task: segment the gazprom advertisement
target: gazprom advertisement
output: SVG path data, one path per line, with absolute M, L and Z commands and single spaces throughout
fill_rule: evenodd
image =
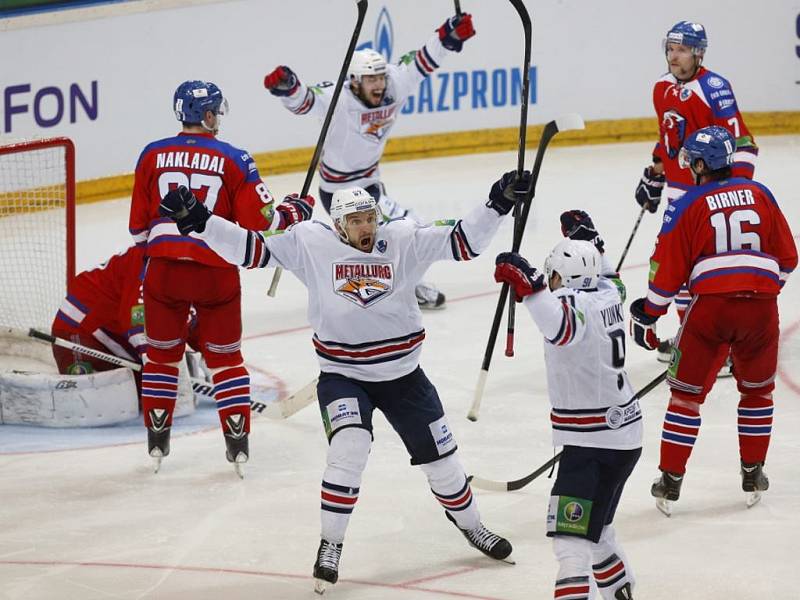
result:
M 314 146 L 322 123 L 312 116 L 292 114 L 263 88 L 263 77 L 278 65 L 289 65 L 307 84 L 336 80 L 356 21 L 356 4 L 349 0 L 243 0 L 200 3 L 166 0 L 147 3 L 146 13 L 138 2 L 113 3 L 101 8 L 67 10 L 45 20 L 21 17 L 0 20 L 0 55 L 7 57 L 0 72 L 0 139 L 65 135 L 76 141 L 78 180 L 132 172 L 141 149 L 151 141 L 174 134 L 180 127 L 173 114 L 172 95 L 178 84 L 187 79 L 204 79 L 218 84 L 232 106 L 219 137 L 253 153 Z M 526 3 L 533 22 L 533 50 L 530 63 L 529 124 L 543 123 L 568 112 L 579 112 L 587 121 L 648 117 L 653 114 L 651 94 L 653 83 L 666 69 L 661 42 L 672 23 L 686 18 L 704 23 L 710 38 L 705 64 L 731 81 L 742 111 L 796 111 L 800 105 L 800 16 L 793 0 L 756 4 L 742 0 L 730 0 L 723 11 L 713 2 L 676 0 L 667 11 L 655 11 L 646 3 L 612 0 L 601 3 L 546 0 Z M 459 53 L 450 53 L 409 98 L 392 133 L 393 137 L 518 126 L 522 91 L 524 42 L 522 22 L 510 2 L 503 0 L 462 1 L 462 9 L 472 14 L 476 32 Z M 376 49 L 392 63 L 423 46 L 455 9 L 449 0 L 373 0 L 369 6 L 357 47 Z M 741 45 L 741 23 L 747 23 L 747 46 Z

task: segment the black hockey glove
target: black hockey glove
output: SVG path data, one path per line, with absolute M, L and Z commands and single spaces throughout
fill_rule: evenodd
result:
M 582 240 L 592 242 L 601 254 L 604 252 L 604 241 L 597 231 L 590 216 L 585 211 L 579 210 L 570 210 L 561 214 L 560 218 L 562 234 L 566 237 L 575 240 Z
M 497 181 L 493 184 L 489 194 L 489 199 L 486 205 L 494 210 L 502 216 L 508 214 L 513 208 L 516 203 L 523 201 L 529 189 L 531 176 L 529 171 L 523 171 L 522 176 L 518 179 L 516 171 L 511 171 L 506 173 Z
M 468 13 L 462 13 L 451 17 L 437 30 L 439 38 L 443 46 L 448 50 L 455 52 L 459 52 L 462 50 L 464 41 L 474 36 L 475 32 L 472 22 L 472 15 Z
M 655 213 L 658 207 L 665 182 L 665 176 L 654 172 L 653 167 L 646 167 L 644 171 L 643 175 L 636 189 L 635 196 L 637 203 L 641 206 L 645 207 L 650 213 Z
M 660 342 L 656 334 L 656 322 L 658 317 L 653 316 L 646 313 L 644 308 L 645 298 L 639 298 L 630 305 L 630 312 L 631 316 L 630 325 L 630 334 L 633 338 L 636 344 L 648 350 L 656 350 Z
M 513 291 L 516 301 L 520 302 L 530 295 L 545 289 L 546 285 L 544 275 L 535 268 L 529 265 L 526 259 L 517 253 L 505 252 L 497 255 L 494 277 L 496 282 L 509 284 Z
M 293 71 L 287 66 L 278 66 L 272 72 L 265 76 L 264 81 L 265 88 L 269 90 L 272 95 L 279 96 L 289 96 L 293 94 L 299 86 L 299 80 Z
M 182 235 L 187 235 L 192 232 L 202 233 L 205 229 L 206 223 L 212 214 L 205 205 L 197 200 L 190 190 L 181 185 L 167 193 L 163 198 L 159 206 L 159 214 L 174 221 Z
M 310 195 L 300 198 L 297 193 L 285 196 L 281 204 L 276 207 L 276 211 L 281 215 L 281 222 L 278 229 L 284 229 L 299 222 L 310 219 L 312 215 L 315 202 L 314 198 Z

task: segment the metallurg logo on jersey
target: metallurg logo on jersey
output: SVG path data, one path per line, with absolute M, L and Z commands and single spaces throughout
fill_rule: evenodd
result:
M 362 307 L 367 307 L 386 297 L 393 291 L 393 268 L 391 263 L 333 263 L 333 283 L 335 293 Z

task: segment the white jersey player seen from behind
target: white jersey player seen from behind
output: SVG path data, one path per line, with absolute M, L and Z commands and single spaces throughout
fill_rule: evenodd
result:
M 406 216 L 420 223 L 420 218 L 410 210 L 403 208 L 388 196 L 381 180 L 379 164 L 390 132 L 408 97 L 417 91 L 420 83 L 437 69 L 448 53 L 461 51 L 464 41 L 475 35 L 471 14 L 463 13 L 448 19 L 419 50 L 405 54 L 398 64 L 388 64 L 383 55 L 371 49 L 355 51 L 348 68 L 348 78 L 333 114 L 319 165 L 320 183 L 320 199 L 326 210 L 330 212 L 333 192 L 357 186 L 365 189 L 377 200 L 385 220 Z M 288 66 L 279 66 L 265 77 L 264 85 L 274 95 L 279 97 L 286 108 L 297 115 L 312 114 L 324 120 L 334 94 L 334 84 L 328 82 L 306 86 Z M 422 309 L 442 309 L 446 298 L 432 285 L 421 283 L 416 288 L 418 303 Z
M 318 592 L 337 581 L 342 546 L 349 519 L 356 504 L 372 441 L 374 409 L 380 410 L 403 441 L 413 465 L 419 465 L 427 477 L 433 495 L 470 544 L 491 558 L 504 561 L 512 551 L 511 543 L 484 527 L 457 452 L 457 446 L 436 390 L 418 364 L 425 333 L 414 287 L 434 261 L 469 261 L 487 247 L 504 217 L 527 191 L 531 179 L 527 171 L 519 180 L 514 172 L 508 172 L 492 186 L 488 201 L 477 206 L 460 220 L 437 221 L 425 226 L 403 217 L 383 224 L 376 200 L 360 187 L 335 191 L 330 211 L 335 227 L 316 221 L 300 224 L 282 233 L 266 237 L 209 214 L 204 205 L 175 192 L 164 197 L 165 214 L 172 214 L 181 231 L 190 231 L 227 261 L 247 268 L 273 266 L 292 271 L 309 289 L 308 317 L 314 331 L 313 342 L 321 366 L 317 395 L 329 446 L 321 488 L 321 539 L 313 572 Z
M 547 519 L 547 535 L 553 538 L 553 547 L 559 566 L 555 584 L 555 597 L 585 600 L 595 597 L 597 590 L 604 600 L 631 600 L 634 581 L 630 566 L 616 538 L 612 522 L 624 485 L 641 455 L 642 435 L 641 409 L 624 370 L 625 349 L 624 288 L 602 252 L 603 242 L 588 215 L 582 211 L 573 210 L 561 214 L 562 231 L 567 237 L 552 250 L 545 264 L 545 274 L 541 274 L 517 253 L 502 253 L 496 259 L 495 280 L 510 284 L 518 301 L 522 301 L 544 337 L 546 367 L 554 446 L 563 446 L 557 477 L 552 489 Z

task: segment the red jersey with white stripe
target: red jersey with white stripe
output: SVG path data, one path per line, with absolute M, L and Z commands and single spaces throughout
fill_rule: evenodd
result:
M 544 349 L 548 394 L 552 408 L 550 416 L 554 446 L 566 445 L 624 450 L 642 447 L 642 414 L 638 400 L 632 400 L 634 392 L 624 369 L 626 332 L 623 299 L 624 288 L 604 256 L 603 271 L 609 275 L 600 277 L 596 289 L 579 290 L 563 287 L 553 291 L 543 290 L 527 297 L 523 302 L 545 339 Z
M 162 198 L 169 191 L 180 185 L 185 186 L 216 215 L 239 224 L 246 229 L 259 230 L 268 229 L 279 221 L 275 216 L 273 198 L 260 177 L 254 161 L 248 153 L 217 139 L 212 134 L 180 134 L 151 143 L 142 151 L 136 169 L 129 224 L 129 229 L 137 244 L 147 244 L 147 255 L 176 259 L 187 259 L 213 266 L 229 266 L 194 235 L 182 236 L 173 221 L 159 216 L 158 208 Z
M 689 188 L 694 186 L 694 177 L 690 169 L 681 169 L 678 163 L 678 153 L 685 139 L 694 131 L 712 125 L 720 126 L 731 132 L 737 143 L 737 149 L 732 167 L 734 176 L 752 178 L 758 149 L 739 111 L 730 83 L 718 74 L 701 67 L 693 78 L 686 82 L 680 82 L 669 72 L 657 81 L 653 89 L 653 104 L 659 120 L 660 137 L 653 154 L 662 161 L 668 188 L 668 200 L 672 201 Z
M 717 294 L 776 296 L 789 275 L 797 265 L 798 257 L 793 235 L 783 214 L 769 189 L 757 182 L 743 178 L 734 178 L 729 180 L 715 181 L 694 188 L 667 207 L 650 265 L 649 287 L 645 307 L 646 313 L 656 316 L 663 315 L 682 284 L 687 281 L 692 295 Z
M 53 329 L 77 329 L 95 338 L 115 355 L 138 361 L 146 349 L 146 341 L 144 333 L 144 310 L 141 290 L 145 264 L 145 246 L 132 246 L 124 252 L 113 256 L 100 266 L 80 273 L 70 282 L 67 294 L 54 320 Z

